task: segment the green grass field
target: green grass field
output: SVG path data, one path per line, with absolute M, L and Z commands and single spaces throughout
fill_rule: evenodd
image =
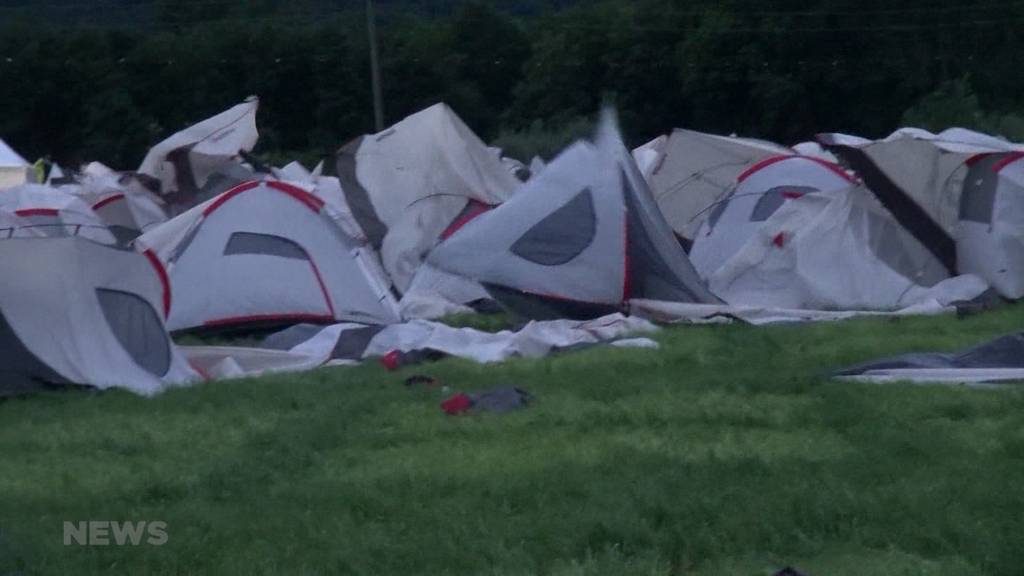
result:
M 962 347 L 1024 327 L 1024 306 L 961 319 L 944 317 L 759 328 L 740 325 L 665 329 L 659 351 L 598 348 L 542 359 L 486 366 L 451 360 L 388 373 L 375 364 L 181 389 L 150 400 L 119 392 L 54 394 L 0 402 L 0 574 L 496 574 L 768 574 L 790 564 L 814 576 L 882 574 L 929 575 L 1019 574 L 1024 566 L 1024 394 L 1015 389 L 983 390 L 954 387 L 841 384 L 821 378 L 827 370 L 889 353 Z M 539 398 L 534 406 L 512 415 L 445 416 L 439 409 L 440 389 L 406 389 L 401 381 L 410 373 L 430 373 L 457 391 L 510 383 L 527 388 Z M 166 521 L 169 540 L 164 546 L 104 547 L 63 546 L 65 520 Z

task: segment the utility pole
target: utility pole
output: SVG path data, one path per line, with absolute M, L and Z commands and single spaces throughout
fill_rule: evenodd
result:
M 375 125 L 376 131 L 381 132 L 384 128 L 384 115 L 382 97 L 381 79 L 376 32 L 376 24 L 373 5 L 373 0 L 366 0 L 366 7 L 367 23 L 370 54 L 371 73 Z

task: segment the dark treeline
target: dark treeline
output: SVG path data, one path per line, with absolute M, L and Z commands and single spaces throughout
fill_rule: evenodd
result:
M 633 144 L 678 127 L 755 136 L 793 144 L 823 130 L 879 136 L 906 122 L 937 129 L 954 123 L 1017 137 L 1024 126 L 1014 113 L 1024 102 L 1024 76 L 1016 70 L 1023 47 L 1024 2 L 981 0 L 971 3 L 929 0 L 820 0 L 813 2 L 767 2 L 751 0 L 696 0 L 440 2 L 379 0 L 386 116 L 390 123 L 435 101 L 447 101 L 483 138 L 505 144 L 514 153 L 551 152 L 546 144 L 579 130 L 606 99 L 615 102 Z M 38 12 L 29 4 L 3 0 L 0 13 L 0 136 L 28 157 L 48 154 L 63 164 L 98 159 L 118 168 L 134 168 L 150 145 L 168 134 L 255 94 L 261 98 L 261 151 L 274 155 L 307 158 L 328 153 L 356 135 L 373 130 L 363 2 L 179 0 L 97 0 L 94 10 L 110 12 L 84 26 L 59 15 L 83 14 L 85 0 L 41 3 Z

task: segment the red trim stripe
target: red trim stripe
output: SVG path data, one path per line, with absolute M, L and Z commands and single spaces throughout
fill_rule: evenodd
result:
M 278 314 L 266 314 L 231 317 L 207 321 L 202 325 L 211 327 L 260 322 L 276 321 L 287 322 L 298 322 L 331 323 L 335 321 L 333 315 L 328 315 L 304 313 L 282 313 Z
M 1009 165 L 1024 157 L 1024 152 L 1015 152 L 1006 155 L 1006 157 L 1002 158 L 1000 161 L 993 165 L 993 171 L 997 173 L 1000 172 Z
M 20 209 L 15 211 L 15 215 L 23 217 L 36 216 L 56 216 L 60 213 L 57 209 L 47 208 L 33 208 L 29 209 Z
M 203 210 L 203 215 L 208 216 L 222 206 L 229 200 L 244 192 L 258 188 L 261 184 L 265 184 L 267 188 L 282 192 L 301 202 L 315 213 L 319 213 L 324 205 L 324 201 L 300 188 L 280 182 L 272 181 L 261 182 L 257 181 L 251 181 L 239 185 L 223 193 Z
M 631 297 L 631 263 L 629 251 L 629 220 L 628 213 L 624 219 L 624 273 L 622 294 L 622 301 L 625 302 L 629 301 Z
M 160 280 L 163 287 L 163 308 L 164 318 L 168 319 L 171 306 L 171 288 L 169 278 L 165 268 L 160 260 L 152 249 L 148 249 L 142 253 L 154 268 Z
M 808 156 L 796 155 L 781 155 L 768 158 L 757 163 L 750 167 L 737 177 L 737 183 L 741 183 L 758 171 L 776 163 L 786 160 L 796 158 L 808 160 L 817 163 L 833 172 L 849 182 L 855 183 L 857 180 L 844 171 L 841 167 L 834 163 L 818 158 Z
M 259 182 L 255 181 L 251 181 L 239 185 L 223 193 L 219 196 L 209 205 L 203 210 L 203 215 L 207 216 L 221 207 L 225 203 L 232 198 L 248 190 L 254 189 L 259 186 Z
M 122 193 L 118 193 L 99 201 L 92 206 L 93 210 L 98 210 L 116 201 L 125 199 L 125 195 Z
M 307 254 L 307 258 L 309 258 L 310 265 L 318 283 L 332 318 L 336 318 L 334 307 L 325 283 L 318 268 L 312 258 Z
M 465 214 L 458 218 L 449 225 L 440 236 L 440 240 L 446 240 L 471 221 L 494 208 L 494 206 L 485 204 L 476 200 L 471 200 L 467 206 L 468 209 Z
M 992 155 L 994 153 L 988 152 L 976 154 L 968 158 L 965 163 L 968 167 L 972 166 L 982 160 Z

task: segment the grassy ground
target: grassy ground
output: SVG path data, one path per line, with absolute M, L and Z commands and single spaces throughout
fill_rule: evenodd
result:
M 830 369 L 883 354 L 959 347 L 1022 328 L 1024 308 L 1016 307 L 965 319 L 870 320 L 796 327 L 687 327 L 663 331 L 660 351 L 603 349 L 488 367 L 451 360 L 388 374 L 376 365 L 208 385 L 145 399 L 122 393 L 65 393 L 0 403 L 0 574 L 550 574 L 766 574 L 790 564 L 813 575 L 988 575 L 1020 573 L 1024 558 L 1024 394 L 1014 389 L 992 391 L 945 387 L 838 384 L 820 378 Z M 407 390 L 400 382 L 414 372 L 433 374 L 455 390 L 509 383 L 526 387 L 539 398 L 532 408 L 509 416 L 445 417 L 438 408 L 440 389 Z M 64 520 L 165 520 L 169 541 L 162 547 L 63 547 Z

